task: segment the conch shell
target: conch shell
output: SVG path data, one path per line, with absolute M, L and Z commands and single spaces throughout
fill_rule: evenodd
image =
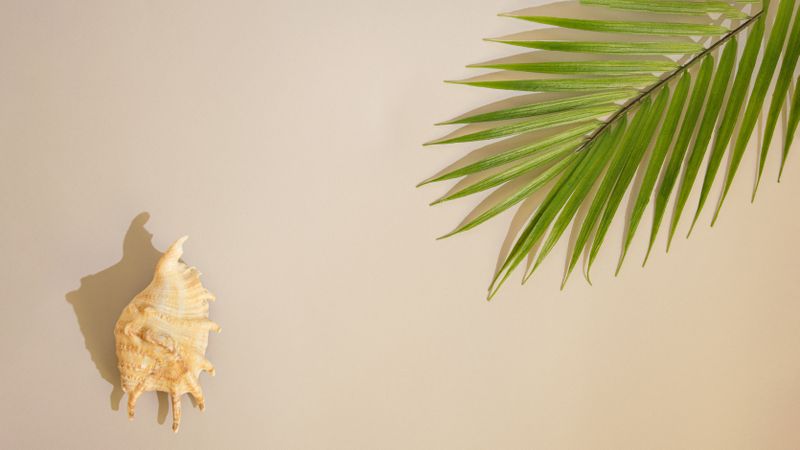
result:
M 202 371 L 207 371 L 213 376 L 215 372 L 213 365 L 205 358 L 209 330 L 220 332 L 220 326 L 208 319 L 208 302 L 215 300 L 214 295 L 204 288 L 199 280 L 200 272 L 179 260 L 183 252 L 182 245 L 188 237 L 182 237 L 172 244 L 158 262 L 152 282 L 127 305 L 115 325 L 116 350 L 123 391 L 128 394 L 128 414 L 130 419 L 134 419 L 136 399 L 145 391 L 162 391 L 170 394 L 173 408 L 173 431 L 178 432 L 181 416 L 180 397 L 185 393 L 189 393 L 195 398 L 200 410 L 204 410 L 204 399 L 198 378 Z

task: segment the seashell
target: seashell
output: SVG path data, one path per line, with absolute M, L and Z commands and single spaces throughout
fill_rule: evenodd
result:
M 209 330 L 220 332 L 220 326 L 208 319 L 208 302 L 215 300 L 214 295 L 204 288 L 199 279 L 200 273 L 180 260 L 187 237 L 182 237 L 172 244 L 158 262 L 152 282 L 125 307 L 115 326 L 116 352 L 123 391 L 128 394 L 128 418 L 133 420 L 137 398 L 145 391 L 162 391 L 170 394 L 173 410 L 173 431 L 177 433 L 180 423 L 181 413 L 180 398 L 185 393 L 191 393 L 201 411 L 205 408 L 204 398 L 198 380 L 201 371 L 207 371 L 213 376 L 215 372 L 213 365 L 205 358 Z

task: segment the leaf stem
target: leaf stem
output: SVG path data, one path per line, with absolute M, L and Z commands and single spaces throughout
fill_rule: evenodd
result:
M 588 138 L 575 152 L 583 151 L 595 138 L 618 119 L 629 111 L 645 98 L 659 88 L 668 83 L 695 63 L 724 44 L 729 40 L 751 25 L 764 14 L 765 8 L 734 29 L 706 49 L 699 53 L 686 63 L 682 65 L 634 98 L 615 113 Z

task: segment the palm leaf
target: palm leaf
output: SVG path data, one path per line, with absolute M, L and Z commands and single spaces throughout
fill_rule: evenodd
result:
M 500 126 L 460 136 L 431 142 L 424 145 L 447 144 L 487 140 L 519 134 L 532 131 L 583 122 L 601 117 L 617 110 L 617 106 L 607 105 L 600 105 L 583 108 L 579 108 L 547 114 L 539 115 L 531 119 L 507 125 Z
M 765 22 L 763 17 L 758 19 L 750 32 L 744 51 L 740 59 L 736 77 L 731 91 L 726 109 L 709 159 L 697 209 L 693 220 L 692 229 L 698 220 L 710 193 L 723 157 L 733 135 L 750 82 L 758 54 L 760 50 L 765 28 Z
M 690 42 L 671 41 L 661 42 L 638 42 L 634 43 L 621 41 L 567 41 L 533 40 L 493 39 L 486 39 L 487 41 L 501 43 L 540 50 L 583 53 L 639 55 L 680 55 L 700 52 L 705 49 L 701 44 Z
M 781 164 L 779 179 L 783 172 L 794 137 L 800 123 L 800 79 L 799 77 L 795 84 L 795 91 L 791 107 L 791 110 L 787 127 L 787 132 L 784 145 Z
M 582 139 L 588 133 L 597 128 L 597 122 L 590 122 L 585 124 L 581 124 L 565 131 L 551 136 L 545 139 L 540 140 L 487 157 L 470 164 L 434 177 L 419 184 L 417 187 L 430 183 L 457 178 L 480 172 L 510 163 L 550 149 L 565 142 L 577 139 Z
M 758 177 L 753 193 L 753 197 L 755 197 L 758 185 L 762 176 L 770 146 L 778 120 L 779 115 L 784 106 L 784 102 L 786 98 L 800 55 L 800 14 L 796 14 L 795 18 L 790 36 L 789 36 L 778 79 L 774 86 L 772 102 L 769 111 L 764 131 L 764 137 L 762 145 L 762 150 L 759 161 Z
M 428 144 L 452 144 L 514 137 L 519 143 L 465 165 L 443 171 L 419 184 L 423 185 L 487 173 L 478 180 L 462 184 L 433 203 L 448 201 L 497 188 L 495 203 L 442 238 L 448 237 L 476 227 L 544 189 L 545 193 L 489 283 L 489 298 L 494 297 L 513 272 L 528 259 L 522 280 L 527 281 L 558 244 L 570 226 L 576 230 L 562 281 L 562 289 L 585 253 L 587 279 L 629 192 L 631 205 L 616 272 L 621 269 L 648 205 L 653 204 L 653 219 L 645 262 L 650 254 L 674 193 L 675 210 L 668 222 L 667 246 L 673 239 L 695 185 L 700 184 L 699 202 L 689 229 L 693 229 L 713 189 L 729 145 L 733 147 L 714 218 L 716 220 L 771 92 L 758 162 L 758 180 L 763 172 L 780 114 L 789 113 L 781 159 L 781 174 L 800 121 L 800 88 L 791 95 L 790 87 L 797 74 L 800 57 L 800 18 L 794 0 L 775 0 L 776 13 L 769 15 L 770 2 L 736 2 L 705 0 L 579 0 L 588 17 L 565 17 L 542 8 L 501 15 L 535 23 L 557 30 L 573 30 L 580 39 L 547 39 L 544 33 L 488 40 L 536 51 L 508 60 L 471 64 L 471 68 L 502 72 L 451 83 L 501 90 L 548 93 L 520 97 L 514 106 L 494 106 L 444 122 L 439 125 L 464 125 L 464 129 Z M 743 51 L 739 53 L 740 40 L 746 38 Z M 702 182 L 695 183 L 706 165 Z
M 660 188 L 656 196 L 654 214 L 648 250 L 645 259 L 645 263 L 649 256 L 660 228 L 673 189 L 678 180 L 679 175 L 689 144 L 697 126 L 697 122 L 702 110 L 713 70 L 713 62 L 711 58 L 704 57 L 703 63 L 699 72 L 692 91 L 684 118 L 672 149 L 672 154 L 663 174 Z
M 668 241 L 671 242 L 675 232 L 681 215 L 685 206 L 709 144 L 718 119 L 721 106 L 730 80 L 737 51 L 737 42 L 733 40 L 728 42 L 720 60 L 710 92 L 709 97 L 692 150 L 689 156 L 682 183 L 677 196 L 675 208 L 670 229 Z M 705 57 L 710 61 L 712 56 Z
M 581 139 L 573 139 L 539 153 L 525 162 L 518 164 L 473 184 L 454 193 L 447 195 L 431 204 L 436 204 L 478 193 L 506 183 L 510 181 L 545 165 L 550 162 L 562 159 L 573 153 L 580 146 Z
M 691 78 L 688 73 L 684 73 L 677 85 L 671 100 L 670 106 L 665 116 L 663 125 L 651 156 L 629 220 L 628 229 L 624 241 L 623 249 L 617 267 L 617 274 L 619 273 L 629 248 L 651 196 L 663 164 L 674 138 L 685 104 L 691 82 Z M 570 263 L 570 271 L 578 261 L 579 253 L 575 253 Z
M 603 241 L 625 193 L 639 166 L 666 106 L 668 93 L 665 89 L 657 99 L 655 105 L 650 111 L 643 108 L 639 111 L 638 115 L 644 116 L 643 124 L 629 133 L 629 140 L 624 141 L 622 148 L 625 162 L 618 174 L 614 187 L 609 197 L 591 248 L 587 269 L 587 278 L 590 269 L 598 254 Z
M 725 180 L 724 189 L 712 223 L 716 222 L 724 202 L 727 196 L 759 117 L 779 59 L 781 55 L 790 21 L 793 14 L 795 0 L 780 0 L 775 21 L 770 28 L 770 32 L 760 68 L 745 112 L 735 146 L 732 153 L 732 159 L 728 173 Z
M 607 76 L 592 78 L 535 79 L 517 80 L 475 81 L 451 81 L 451 83 L 506 90 L 538 92 L 559 92 L 582 91 L 601 89 L 642 88 L 659 81 L 657 76 L 646 74 Z
M 623 33 L 668 36 L 709 36 L 726 34 L 729 30 L 723 27 L 714 25 L 700 25 L 688 23 L 643 22 L 633 21 L 626 22 L 618 21 L 587 20 L 555 17 L 506 14 L 501 16 L 511 17 L 541 24 L 579 30 L 613 33 Z
M 699 1 L 697 2 L 675 1 L 644 2 L 636 0 L 583 0 L 583 4 L 605 6 L 618 9 L 658 13 L 684 14 L 693 15 L 704 15 L 710 13 L 720 13 L 724 16 L 730 18 L 742 19 L 748 17 L 743 12 L 727 3 L 716 1 Z
M 680 65 L 671 61 L 657 61 L 613 60 L 599 61 L 553 62 L 511 63 L 491 63 L 470 65 L 469 68 L 481 68 L 540 73 L 559 74 L 606 74 L 629 73 L 646 73 L 672 71 Z

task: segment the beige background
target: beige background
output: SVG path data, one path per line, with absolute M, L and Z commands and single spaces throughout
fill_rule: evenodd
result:
M 690 242 L 679 238 L 667 258 L 660 247 L 645 271 L 635 264 L 643 250 L 641 235 L 620 278 L 610 275 L 617 254 L 619 226 L 596 268 L 592 289 L 576 276 L 566 292 L 558 292 L 565 248 L 561 245 L 529 286 L 510 284 L 491 305 L 482 298 L 512 214 L 457 238 L 435 242 L 478 203 L 472 199 L 433 209 L 425 206 L 448 187 L 414 188 L 415 183 L 458 158 L 467 147 L 423 150 L 419 144 L 441 134 L 430 125 L 502 95 L 439 82 L 472 74 L 463 65 L 514 52 L 479 39 L 524 30 L 526 26 L 494 14 L 531 5 L 535 0 L 371 1 L 133 1 L 0 1 L 0 268 L 1 448 L 547 449 L 790 449 L 800 447 L 800 312 L 798 275 L 800 168 L 794 159 L 782 184 L 775 184 L 776 160 L 772 159 L 756 205 L 748 202 L 755 156 L 750 152 L 717 228 L 699 227 Z M 181 433 L 171 434 L 165 400 L 150 392 L 140 400 L 137 420 L 130 424 L 118 404 L 112 326 L 123 305 L 148 282 L 157 253 L 181 234 L 191 235 L 185 258 L 204 272 L 206 285 L 219 297 L 211 312 L 224 331 L 210 337 L 209 358 L 217 365 L 217 378 L 202 377 L 208 408 L 202 415 L 186 398 Z

